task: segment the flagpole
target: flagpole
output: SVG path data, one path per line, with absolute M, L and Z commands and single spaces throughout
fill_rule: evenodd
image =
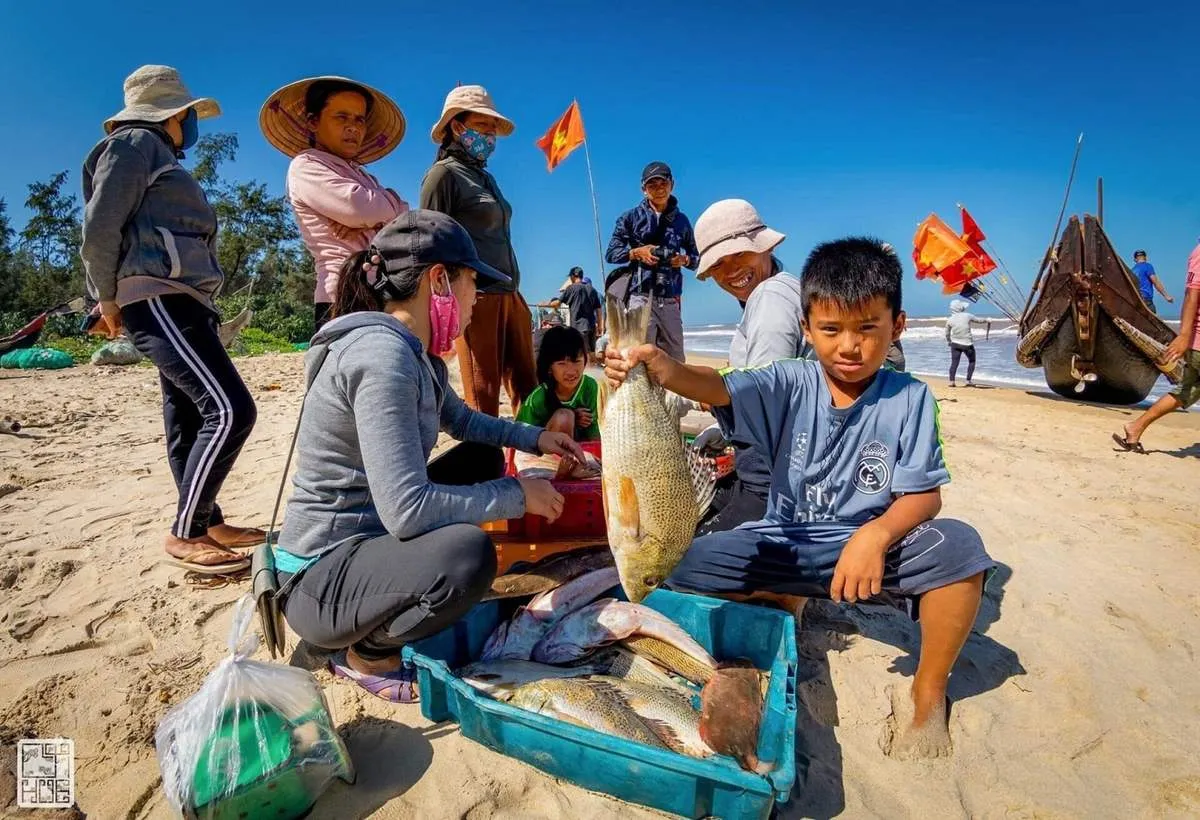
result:
M 604 264 L 604 256 L 598 209 L 598 204 L 592 171 L 588 142 L 585 136 L 583 142 L 588 178 L 593 208 L 599 267 L 599 280 L 602 284 L 606 276 Z

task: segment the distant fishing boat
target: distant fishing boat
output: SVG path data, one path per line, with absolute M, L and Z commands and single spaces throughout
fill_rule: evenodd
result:
M 1134 404 L 1146 398 L 1161 373 L 1174 383 L 1181 377 L 1181 365 L 1167 368 L 1159 364 L 1164 348 L 1175 338 L 1175 332 L 1156 316 L 1142 300 L 1135 280 L 1120 256 L 1116 253 L 1098 218 L 1086 214 L 1081 221 L 1072 215 L 1057 246 L 1035 283 L 1019 323 L 1020 337 L 1016 351 L 1017 362 L 1026 367 L 1043 369 L 1047 385 L 1061 396 L 1099 403 Z

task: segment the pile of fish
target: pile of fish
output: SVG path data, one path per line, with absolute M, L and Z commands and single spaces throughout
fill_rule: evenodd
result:
M 458 670 L 458 676 L 477 690 L 518 707 L 609 734 L 699 758 L 720 754 L 734 756 L 746 770 L 763 772 L 756 753 L 764 690 L 763 673 L 744 665 L 720 664 L 677 624 L 650 607 L 602 596 L 619 583 L 617 568 L 601 566 L 539 593 L 499 626 L 485 644 L 480 660 Z M 555 561 L 556 573 L 588 566 L 603 560 L 594 552 Z M 528 586 L 544 577 L 535 570 L 527 575 Z

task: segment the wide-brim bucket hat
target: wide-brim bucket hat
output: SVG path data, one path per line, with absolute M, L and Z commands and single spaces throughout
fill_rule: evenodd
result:
M 177 70 L 173 67 L 160 65 L 145 65 L 135 71 L 124 80 L 124 108 L 103 122 L 105 133 L 110 133 L 120 124 L 126 122 L 149 122 L 160 123 L 188 109 L 194 109 L 198 118 L 203 119 L 218 116 L 221 112 L 219 104 L 211 98 L 194 96 L 183 83 Z
M 697 277 L 702 280 L 710 278 L 709 270 L 723 257 L 744 252 L 769 252 L 785 240 L 786 235 L 768 227 L 755 209 L 748 201 L 741 199 L 725 199 L 717 202 L 708 207 L 696 222 L 694 230 L 695 239 L 700 253 Z
M 464 112 L 471 112 L 494 117 L 499 121 L 498 136 L 509 137 L 515 129 L 513 122 L 497 111 L 493 99 L 484 87 L 479 85 L 467 85 L 454 88 L 445 99 L 441 116 L 431 131 L 432 142 L 441 145 L 445 130 L 453 118 Z
M 402 111 L 392 99 L 378 90 L 362 82 L 338 76 L 328 75 L 308 78 L 288 84 L 271 94 L 260 110 L 259 121 L 260 129 L 268 142 L 290 158 L 311 147 L 311 130 L 306 113 L 305 98 L 309 87 L 319 81 L 342 83 L 368 94 L 372 99 L 364 136 L 359 153 L 352 159 L 361 164 L 367 164 L 386 156 L 400 144 L 406 132 L 406 120 Z

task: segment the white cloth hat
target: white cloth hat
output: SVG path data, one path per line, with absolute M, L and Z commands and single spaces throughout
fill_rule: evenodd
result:
M 786 235 L 768 228 L 755 209 L 748 201 L 740 199 L 725 199 L 717 202 L 708 207 L 695 223 L 694 235 L 701 256 L 696 277 L 702 280 L 709 278 L 708 270 L 723 257 L 749 251 L 762 253 L 771 251 L 785 239 Z
M 303 79 L 289 84 L 274 92 L 262 106 L 259 118 L 260 129 L 269 143 L 291 158 L 310 148 L 310 129 L 306 109 L 306 94 L 313 84 L 322 81 L 346 84 L 371 95 L 372 102 L 366 123 L 364 137 L 357 156 L 353 158 L 357 163 L 365 165 L 386 156 L 402 141 L 406 130 L 406 121 L 402 111 L 394 101 L 378 90 L 361 82 L 338 76 L 329 75 Z
M 464 112 L 473 112 L 497 118 L 501 122 L 497 134 L 506 137 L 514 132 L 514 123 L 498 112 L 492 98 L 483 86 L 475 85 L 457 86 L 447 95 L 440 118 L 431 131 L 431 137 L 434 143 L 441 145 L 445 129 L 453 118 Z
M 133 121 L 162 122 L 189 108 L 195 109 L 198 118 L 202 119 L 218 116 L 221 112 L 219 104 L 211 98 L 200 98 L 193 96 L 183 83 L 177 70 L 169 66 L 155 65 L 145 65 L 134 71 L 124 82 L 124 93 L 125 107 L 104 122 L 104 130 L 110 134 L 119 123 Z

